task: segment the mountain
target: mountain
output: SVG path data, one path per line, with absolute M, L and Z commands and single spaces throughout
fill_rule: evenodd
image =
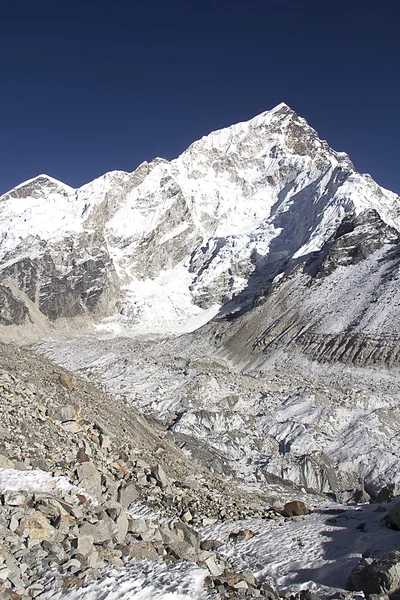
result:
M 80 585 L 90 566 L 114 564 L 115 570 L 71 593 L 76 597 L 135 593 L 136 589 L 180 591 L 183 597 L 205 597 L 203 582 L 212 587 L 212 597 L 236 597 L 236 587 L 275 600 L 278 596 L 262 581 L 297 594 L 294 600 L 308 600 L 310 586 L 326 597 L 337 597 L 337 585 L 345 587 L 350 568 L 363 556 L 380 557 L 398 547 L 397 532 L 386 527 L 390 514 L 398 521 L 398 505 L 357 507 L 345 512 L 331 502 L 360 503 L 390 499 L 400 490 L 399 352 L 400 198 L 355 170 L 347 154 L 333 151 L 302 118 L 283 103 L 251 120 L 207 135 L 170 162 L 159 158 L 139 166 L 133 173 L 114 171 L 76 190 L 44 174 L 21 184 L 0 198 L 0 341 L 0 362 L 4 425 L 0 430 L 0 492 L 7 516 L 0 524 L 0 539 L 13 544 L 0 567 L 0 593 L 19 594 L 29 577 L 29 594 L 44 598 L 65 597 L 53 587 L 66 575 L 66 585 Z M 75 519 L 71 544 L 58 520 L 52 522 L 64 544 L 26 547 L 18 538 L 25 516 L 17 500 L 49 526 L 52 507 L 67 507 Z M 69 507 L 76 484 L 90 492 L 96 483 L 100 506 L 85 502 L 81 511 Z M 315 509 L 309 516 L 302 507 L 295 523 L 282 505 L 297 498 Z M 113 537 L 98 543 L 93 539 L 94 524 L 106 520 Z M 125 514 L 121 499 L 127 488 L 141 497 Z M 165 564 L 123 562 L 126 556 L 164 558 Z M 59 566 L 53 580 L 43 569 L 43 560 Z M 89 549 L 86 557 L 76 550 L 83 546 L 82 531 Z
M 381 188 L 369 177 L 357 174 L 346 154 L 332 151 L 308 124 L 284 103 L 252 120 L 213 133 L 192 144 L 179 158 L 170 162 L 160 159 L 140 165 L 133 173 L 112 172 L 76 190 L 44 175 L 22 184 L 0 198 L 0 268 L 1 326 L 28 324 L 34 329 L 48 330 L 68 319 L 75 319 L 76 325 L 102 322 L 110 330 L 141 334 L 173 334 L 194 330 L 218 314 L 238 305 L 248 307 L 262 289 L 297 263 L 321 249 L 334 235 L 345 217 L 374 209 L 386 224 L 397 229 L 400 225 L 399 199 L 396 195 Z
M 213 133 L 194 143 L 174 161 L 159 159 L 141 165 L 132 173 L 112 172 L 76 190 L 44 175 L 22 184 L 0 198 L 0 334 L 3 339 L 36 341 L 36 349 L 68 367 L 102 383 L 116 398 L 134 405 L 168 430 L 201 462 L 226 475 L 235 473 L 265 491 L 282 480 L 348 499 L 364 484 L 373 496 L 386 483 L 400 480 L 397 464 L 400 453 L 397 411 L 398 404 L 399 316 L 400 198 L 377 185 L 370 176 L 357 174 L 347 154 L 333 151 L 302 118 L 283 103 L 251 120 Z

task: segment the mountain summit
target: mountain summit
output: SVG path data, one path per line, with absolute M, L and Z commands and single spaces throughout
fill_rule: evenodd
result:
M 78 318 L 83 322 L 102 322 L 115 329 L 127 327 L 130 333 L 171 334 L 195 329 L 222 311 L 222 307 L 233 300 L 237 307 L 249 306 L 262 289 L 305 257 L 322 249 L 348 215 L 374 209 L 385 224 L 398 229 L 400 225 L 399 199 L 396 195 L 379 187 L 369 176 L 357 174 L 347 154 L 333 151 L 303 119 L 283 103 L 252 119 L 212 133 L 193 143 L 181 156 L 170 162 L 158 158 L 150 163 L 144 162 L 132 173 L 117 171 L 111 172 L 76 190 L 45 175 L 21 184 L 0 198 L 0 293 L 2 304 L 0 323 L 48 327 L 62 318 Z

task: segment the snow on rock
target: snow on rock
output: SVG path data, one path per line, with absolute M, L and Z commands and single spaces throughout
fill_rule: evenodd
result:
M 206 538 L 221 540 L 225 544 L 219 547 L 219 552 L 230 558 L 239 569 L 251 569 L 260 581 L 267 581 L 281 591 L 286 590 L 292 593 L 304 589 L 313 590 L 322 597 L 328 597 L 339 588 L 347 589 L 350 572 L 362 557 L 379 558 L 398 548 L 399 532 L 389 529 L 383 520 L 389 508 L 399 500 L 395 500 L 382 506 L 382 512 L 376 512 L 377 505 L 362 505 L 355 507 L 346 507 L 338 505 L 317 505 L 310 515 L 289 520 L 262 521 L 254 519 L 240 522 L 211 526 L 206 528 Z M 250 529 L 255 535 L 250 539 L 234 543 L 226 540 L 231 532 Z
M 57 492 L 71 492 L 85 495 L 93 504 L 97 503 L 94 498 L 85 491 L 69 482 L 67 478 L 62 476 L 54 477 L 50 474 L 44 471 L 36 470 L 23 471 L 14 469 L 0 468 L 0 495 L 12 491 L 39 492 L 44 493 L 57 494 Z
M 308 124 L 284 103 L 248 121 L 214 132 L 192 144 L 181 156 L 170 162 L 160 159 L 143 163 L 132 173 L 113 171 L 76 190 L 43 175 L 18 186 L 0 198 L 0 257 L 8 266 L 3 295 L 9 309 L 8 322 L 38 321 L 32 303 L 41 292 L 44 276 L 37 263 L 53 261 L 56 269 L 54 277 L 63 278 L 62 288 L 71 288 L 75 309 L 68 315 L 64 307 L 59 308 L 60 317 L 95 314 L 97 319 L 114 316 L 114 326 L 132 334 L 169 334 L 193 330 L 214 316 L 220 307 L 239 295 L 250 301 L 263 282 L 271 280 L 283 271 L 288 262 L 318 250 L 335 231 L 346 214 L 374 208 L 385 222 L 395 227 L 400 227 L 399 201 L 396 195 L 381 188 L 369 177 L 356 173 L 347 155 L 333 151 Z M 101 268 L 106 272 L 89 287 L 96 289 L 89 304 L 78 295 L 82 286 L 74 264 L 79 261 L 84 247 L 88 256 L 84 267 L 90 274 L 92 257 L 101 254 Z M 28 278 L 20 262 L 27 258 L 34 259 L 35 277 Z
M 205 597 L 203 584 L 207 571 L 200 569 L 191 563 L 179 563 L 169 566 L 162 562 L 156 563 L 151 563 L 139 561 L 124 565 L 124 569 L 113 569 L 106 571 L 100 579 L 89 584 L 82 588 L 63 592 L 57 589 L 56 582 L 47 586 L 47 590 L 39 597 L 50 600 L 107 600 L 200 600 Z

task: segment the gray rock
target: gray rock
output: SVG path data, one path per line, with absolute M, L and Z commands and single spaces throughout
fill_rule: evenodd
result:
M 200 547 L 200 537 L 196 530 L 189 526 L 185 523 L 179 520 L 175 520 L 171 525 L 172 529 L 179 539 L 188 543 L 197 551 Z
M 118 492 L 118 501 L 124 509 L 128 509 L 131 504 L 140 498 L 140 492 L 137 486 L 133 483 L 129 483 L 129 484 L 125 486 L 121 486 Z
M 149 542 L 139 541 L 135 541 L 128 544 L 124 546 L 123 551 L 123 555 L 138 560 L 147 560 L 155 562 L 159 561 L 159 555 L 156 550 L 153 544 Z
M 23 528 L 28 530 L 28 534 L 29 538 L 40 541 L 45 540 L 51 541 L 55 539 L 56 532 L 53 526 L 51 526 L 48 520 L 41 512 L 37 511 L 32 511 L 23 521 Z
M 218 576 L 222 575 L 224 571 L 224 569 L 222 566 L 217 564 L 214 556 L 210 556 L 212 557 L 207 558 L 204 564 L 208 569 L 211 574 L 211 575 Z
M 116 541 L 120 544 L 122 544 L 127 534 L 128 530 L 128 525 L 129 525 L 127 516 L 122 512 L 119 516 L 116 521 L 116 530 L 115 537 Z
M 101 497 L 101 475 L 95 466 L 92 462 L 85 462 L 78 467 L 77 472 L 78 477 L 79 485 L 83 488 L 89 493 L 99 498 Z
M 88 555 L 93 551 L 94 537 L 91 535 L 81 535 L 73 540 L 72 541 L 72 546 L 76 549 L 76 553 L 78 553 L 86 557 Z
M 158 485 L 162 488 L 167 488 L 170 484 L 170 482 L 164 470 L 161 465 L 157 464 L 157 465 L 153 466 L 151 470 L 152 475 L 153 475 L 156 480 Z
M 149 529 L 149 527 L 145 519 L 139 518 L 137 519 L 129 519 L 128 522 L 128 530 L 129 532 L 134 534 L 135 535 L 140 535 L 147 532 Z
M 384 558 L 373 561 L 366 559 L 362 559 L 359 565 L 353 569 L 350 575 L 350 584 L 352 589 L 362 591 L 368 596 L 372 594 L 390 594 L 400 586 L 400 551 L 393 551 Z
M 396 483 L 392 483 L 385 486 L 379 491 L 374 501 L 379 504 L 380 503 L 394 499 L 395 496 L 400 495 L 400 484 Z
M 4 504 L 11 506 L 21 506 L 25 501 L 27 496 L 24 492 L 18 491 L 9 491 L 11 492 L 6 492 L 3 497 L 4 501 Z
M 201 549 L 205 551 L 212 551 L 223 545 L 223 542 L 218 540 L 214 540 L 210 539 L 211 540 L 205 540 L 201 541 Z
M 391 527 L 392 527 L 397 530 L 400 530 L 400 502 L 397 502 L 390 510 L 385 519 Z
M 187 542 L 178 540 L 170 543 L 167 548 L 169 554 L 180 560 L 189 561 L 194 561 L 196 558 L 196 552 L 195 548 L 188 543 Z M 209 559 L 208 558 L 205 562 L 206 565 Z
M 92 524 L 87 522 L 82 525 L 79 529 L 79 537 L 84 536 L 92 536 L 95 544 L 99 544 L 113 539 L 113 538 L 117 533 L 117 527 L 113 520 L 106 515 L 98 523 Z

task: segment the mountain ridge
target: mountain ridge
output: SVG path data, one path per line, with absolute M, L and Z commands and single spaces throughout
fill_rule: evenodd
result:
M 59 318 L 79 317 L 95 323 L 107 319 L 103 326 L 137 333 L 172 334 L 194 329 L 216 315 L 224 304 L 242 296 L 247 288 L 246 304 L 253 300 L 255 293 L 246 283 L 255 273 L 259 278 L 254 287 L 270 282 L 292 262 L 321 248 L 349 212 L 375 208 L 386 223 L 400 228 L 400 213 L 398 196 L 379 187 L 370 177 L 357 174 L 347 154 L 334 152 L 302 118 L 283 103 L 246 122 L 213 132 L 194 143 L 176 159 L 169 162 L 162 159 L 142 163 L 134 172 L 112 171 L 75 190 L 49 177 L 40 176 L 18 186 L 0 198 L 0 259 L 6 268 L 32 257 L 41 264 L 44 245 L 47 262 L 53 263 L 54 277 L 62 281 L 75 307 L 73 314 L 61 305 L 43 313 L 53 327 Z M 95 257 L 101 255 L 100 271 L 88 285 L 73 265 L 81 261 L 82 252 L 91 260 L 91 247 Z M 20 316 L 27 290 L 14 278 L 13 285 L 1 284 L 11 304 L 17 303 L 16 313 Z M 96 288 L 97 303 L 87 303 L 84 289 Z M 31 321 L 36 322 L 32 310 L 28 309 Z M 38 288 L 35 293 L 39 297 L 45 293 Z M 8 321 L 22 319 L 12 316 L 12 309 Z M 28 227 L 35 237 L 28 239 Z

